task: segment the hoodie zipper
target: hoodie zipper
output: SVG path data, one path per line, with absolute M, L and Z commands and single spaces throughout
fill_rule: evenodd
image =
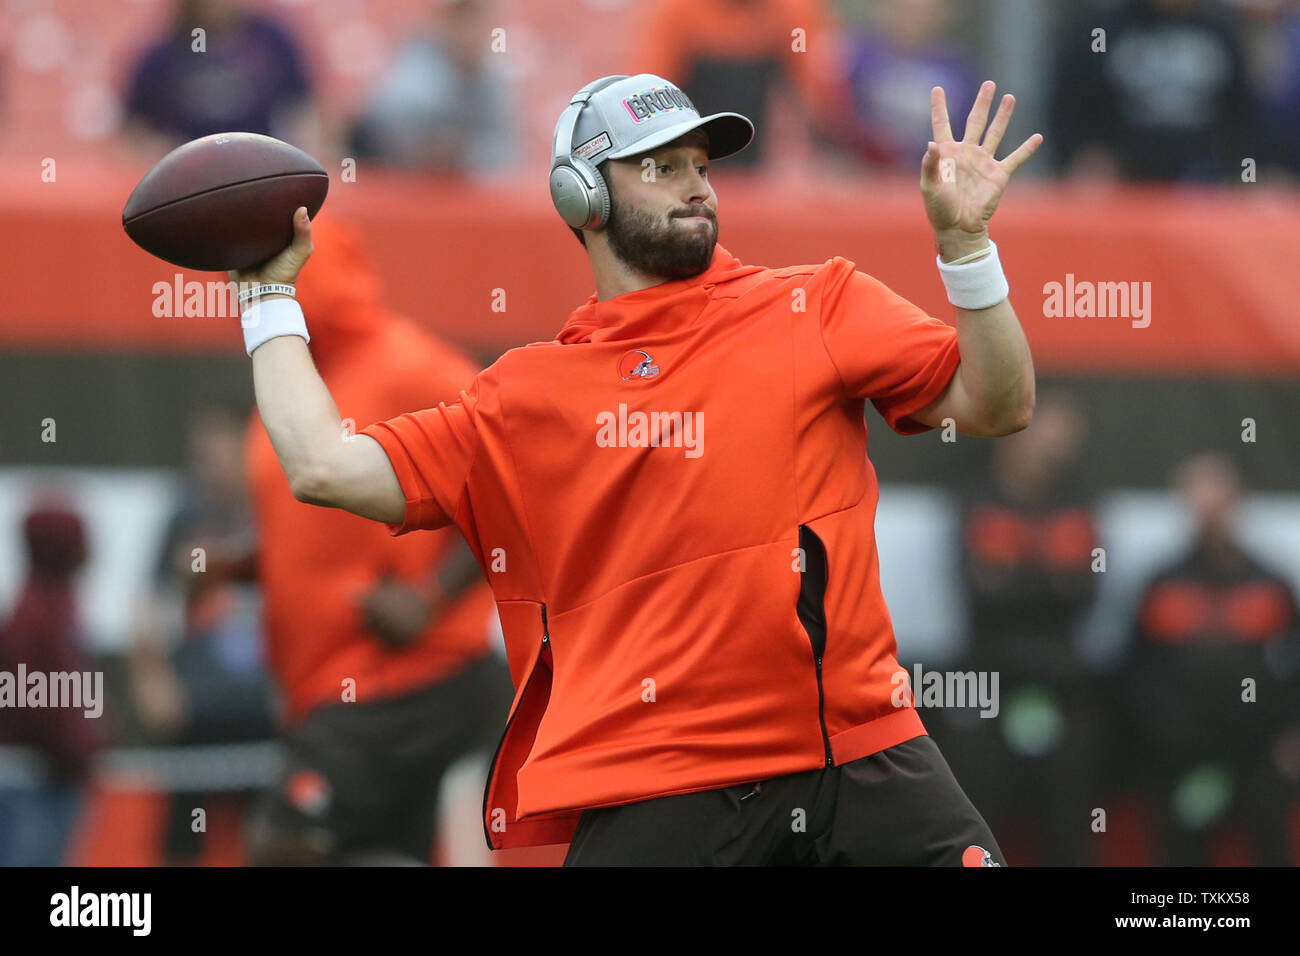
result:
M 814 658 L 818 698 L 818 716 L 824 751 L 825 767 L 831 767 L 835 763 L 825 719 L 825 695 L 823 679 L 823 663 L 826 643 L 825 592 L 829 578 L 827 557 L 824 544 L 813 530 L 806 525 L 799 525 L 799 543 L 806 563 L 802 573 L 800 593 L 797 604 L 797 613 L 809 639 Z M 811 574 L 820 575 L 820 580 L 813 578 Z
M 493 848 L 492 837 L 488 822 L 489 810 L 488 803 L 489 795 L 492 790 L 493 778 L 501 752 L 517 713 L 517 707 L 516 712 L 510 716 L 500 738 L 487 772 L 484 793 L 482 818 L 485 836 L 490 850 Z M 543 632 L 541 643 L 523 690 L 519 696 L 520 706 L 527 696 L 528 688 L 536 674 L 538 664 L 549 646 L 549 633 L 547 613 L 547 604 L 541 603 L 541 609 Z
M 825 767 L 832 767 L 834 763 L 833 755 L 825 720 L 825 700 L 822 669 L 823 661 L 820 657 L 816 659 L 816 672 L 819 700 L 819 722 L 824 746 L 825 760 Z

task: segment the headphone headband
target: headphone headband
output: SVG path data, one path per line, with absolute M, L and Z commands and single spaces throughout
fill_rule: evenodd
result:
M 573 138 L 581 112 L 595 93 L 609 85 L 628 78 L 624 75 L 614 75 L 592 82 L 575 94 L 557 122 L 553 144 L 550 177 L 551 200 L 566 223 L 575 228 L 600 228 L 609 217 L 608 189 L 598 169 L 592 164 L 572 154 Z
M 552 164 L 553 168 L 560 160 L 567 160 L 571 155 L 572 141 L 579 115 L 587 100 L 587 96 L 578 95 L 570 103 L 561 116 L 555 130 L 552 155 Z
M 612 75 L 592 82 L 575 93 L 556 125 L 552 156 L 552 167 L 561 159 L 566 160 L 571 158 L 573 137 L 581 111 L 587 104 L 592 96 L 600 90 L 619 81 L 630 78 L 626 75 Z

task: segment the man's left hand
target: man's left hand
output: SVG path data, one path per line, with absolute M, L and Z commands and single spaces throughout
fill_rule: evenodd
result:
M 432 622 L 435 608 L 429 598 L 411 585 L 393 578 L 385 578 L 361 599 L 361 612 L 365 626 L 388 646 L 403 649 L 413 643 Z
M 985 129 L 996 86 L 987 80 L 981 87 L 967 120 L 962 140 L 955 142 L 949 123 L 945 94 L 941 86 L 931 90 L 931 110 L 934 141 L 929 144 L 922 164 L 921 187 L 927 215 L 935 232 L 941 259 L 949 261 L 985 247 L 988 243 L 988 225 L 1011 175 L 1036 151 L 1043 141 L 1042 134 L 1035 133 L 1003 160 L 994 158 L 1014 110 L 1014 96 L 1005 94 L 991 124 Z

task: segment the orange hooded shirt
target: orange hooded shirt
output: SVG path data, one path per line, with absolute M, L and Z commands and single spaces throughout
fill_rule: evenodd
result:
M 386 574 L 415 583 L 426 583 L 457 539 L 455 530 L 394 541 L 384 526 L 340 510 L 320 508 L 295 500 L 259 416 L 253 414 L 246 440 L 250 487 L 259 540 L 258 564 L 271 666 L 287 698 L 291 722 L 318 706 L 341 701 L 347 679 L 353 679 L 358 703 L 388 697 L 430 685 L 489 652 L 488 637 L 492 600 L 487 584 L 473 586 L 407 649 L 391 650 L 365 628 L 357 602 Z M 324 214 L 313 220 L 314 253 L 297 281 L 298 298 L 309 318 L 310 351 L 350 433 L 409 409 L 430 407 L 455 397 L 479 370 L 468 359 L 411 322 L 383 309 L 378 279 L 352 231 Z
M 517 694 L 485 792 L 484 823 L 490 845 L 504 847 L 568 841 L 581 810 L 715 788 L 848 762 L 926 733 L 917 713 L 896 690 L 896 643 L 880 587 L 873 524 L 879 488 L 866 452 L 865 399 L 901 434 L 926 430 L 908 416 L 940 396 L 959 364 L 956 334 L 842 259 L 776 270 L 743 265 L 719 245 L 706 273 L 579 307 L 554 341 L 511 350 L 481 373 L 457 402 L 396 417 L 365 429 L 389 454 L 408 503 L 398 534 L 456 523 L 479 556 L 495 592 Z

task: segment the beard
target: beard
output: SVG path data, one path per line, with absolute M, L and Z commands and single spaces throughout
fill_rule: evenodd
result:
M 707 207 L 680 208 L 665 218 L 638 208 L 625 205 L 611 194 L 611 214 L 606 228 L 610 249 L 625 265 L 643 274 L 662 278 L 668 281 L 688 278 L 701 274 L 710 266 L 718 235 L 718 222 L 713 210 Z M 673 220 L 699 212 L 708 217 L 708 227 L 702 230 L 694 224 L 683 227 Z

